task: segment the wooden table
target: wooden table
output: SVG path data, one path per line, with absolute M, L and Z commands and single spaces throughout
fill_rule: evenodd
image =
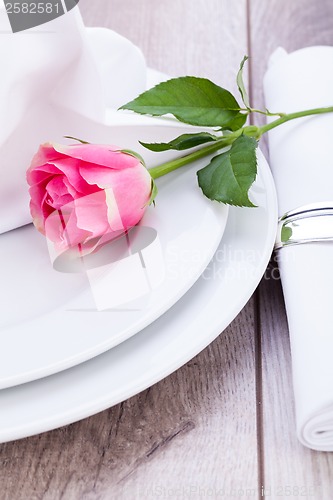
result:
M 322 500 L 333 498 L 333 454 L 308 451 L 297 442 L 295 430 L 288 331 L 282 294 L 276 266 L 273 258 L 263 279 L 252 298 L 240 314 L 215 342 L 189 363 L 155 386 L 111 409 L 70 426 L 34 437 L 0 446 L 0 500 L 116 499 L 203 498 L 262 498 L 262 487 L 269 498 L 301 497 Z M 252 102 L 255 107 L 263 106 L 262 79 L 269 55 L 279 44 L 289 50 L 316 44 L 333 45 L 333 2 L 329 0 L 96 0 L 80 0 L 80 6 L 86 24 L 109 27 L 126 36 L 142 49 L 150 66 L 173 75 L 191 74 L 210 78 L 231 90 L 235 90 L 234 77 L 244 53 L 251 56 L 247 77 Z

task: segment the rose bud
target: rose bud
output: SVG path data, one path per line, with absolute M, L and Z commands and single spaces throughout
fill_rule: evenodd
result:
M 30 187 L 30 209 L 35 227 L 54 244 L 58 252 L 79 248 L 81 254 L 88 254 L 103 244 L 126 232 L 141 221 L 147 206 L 153 201 L 154 183 L 148 171 L 138 157 L 130 152 L 125 152 L 114 146 L 86 144 L 62 145 L 48 143 L 40 146 L 27 172 L 27 180 Z

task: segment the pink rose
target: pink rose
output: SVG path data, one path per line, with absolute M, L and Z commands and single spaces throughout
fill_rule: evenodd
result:
M 89 253 L 102 244 L 118 236 L 137 224 L 143 216 L 152 194 L 153 182 L 149 172 L 136 156 L 121 151 L 115 146 L 104 145 L 78 144 L 68 146 L 48 143 L 40 146 L 27 172 L 27 180 L 30 186 L 29 190 L 31 198 L 30 209 L 35 227 L 55 244 L 58 252 L 79 246 L 81 252 Z

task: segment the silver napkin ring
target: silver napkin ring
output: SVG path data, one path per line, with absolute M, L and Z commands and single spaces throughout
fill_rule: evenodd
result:
M 285 214 L 279 219 L 277 237 L 275 245 L 275 249 L 280 249 L 286 246 L 301 244 L 312 242 L 333 241 L 333 201 L 327 202 L 317 203 L 306 205 L 290 211 Z

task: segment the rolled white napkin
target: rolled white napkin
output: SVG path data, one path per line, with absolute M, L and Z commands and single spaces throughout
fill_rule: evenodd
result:
M 332 312 L 333 280 L 333 242 L 325 241 L 284 247 L 278 251 L 279 265 L 288 319 L 290 334 L 297 428 L 298 437 L 305 446 L 316 450 L 333 451 L 333 335 Z M 333 207 L 333 168 L 332 145 L 333 113 L 292 121 L 269 132 L 270 162 L 277 188 L 280 216 L 289 211 L 311 203 L 326 202 Z M 269 68 L 264 79 L 264 89 L 267 108 L 272 112 L 291 112 L 333 105 L 333 47 L 320 46 L 305 48 L 289 54 L 279 48 L 271 57 Z
M 127 40 L 113 32 L 102 28 L 85 29 L 77 6 L 64 15 L 43 25 L 15 34 L 11 32 L 8 18 L 3 4 L 0 0 L 0 67 L 1 71 L 0 90 L 0 233 L 7 231 L 31 221 L 28 207 L 29 201 L 25 172 L 40 143 L 57 140 L 61 142 L 63 135 L 74 135 L 77 128 L 89 138 L 89 128 L 92 120 L 98 123 L 105 123 L 106 107 L 117 107 L 130 100 L 145 89 L 146 79 L 146 68 L 144 59 L 140 51 Z

